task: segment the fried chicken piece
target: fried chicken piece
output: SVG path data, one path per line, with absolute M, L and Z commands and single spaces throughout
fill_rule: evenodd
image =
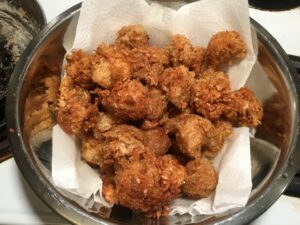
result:
M 100 60 L 99 62 L 94 64 L 92 70 L 92 79 L 95 83 L 103 88 L 108 88 L 112 86 L 113 80 L 112 82 L 112 77 L 110 69 L 110 63 L 104 60 Z
M 99 91 L 98 93 L 100 96 L 101 102 L 105 109 L 109 112 L 115 115 L 120 118 L 127 120 L 139 120 L 145 118 L 147 114 L 147 107 L 145 103 L 147 102 L 147 88 L 140 83 L 139 81 L 135 80 L 129 80 L 125 82 L 117 84 L 111 90 L 107 90 Z
M 145 130 L 157 128 L 157 127 L 162 125 L 169 119 L 168 114 L 169 113 L 164 113 L 160 119 L 145 119 L 142 123 L 140 127 L 141 127 L 141 129 Z
M 153 87 L 154 88 L 150 88 L 148 94 L 148 101 L 146 106 L 147 108 L 147 114 L 146 118 L 150 120 L 160 119 L 165 113 L 167 109 L 167 100 L 166 96 L 162 93 L 162 91 L 158 89 Z
M 192 161 L 189 162 L 185 167 L 187 174 L 185 181 L 185 182 L 182 187 L 182 192 L 188 197 L 197 199 L 207 197 L 214 191 L 218 182 L 218 176 L 211 162 L 204 158 L 200 158 L 202 159 L 196 159 Z
M 231 123 L 224 121 L 218 121 L 215 125 L 215 129 L 210 138 L 208 142 L 203 148 L 203 149 L 202 153 L 204 157 L 211 158 L 215 157 L 219 151 L 223 148 L 224 144 L 230 135 L 232 134 L 233 130 Z
M 230 92 L 230 83 L 228 75 L 222 72 L 218 72 L 211 70 L 207 70 L 201 74 L 200 79 L 196 80 L 192 88 L 192 93 L 191 102 L 196 112 L 202 115 L 206 118 L 210 120 L 215 120 L 219 118 L 223 112 L 224 108 L 223 104 L 215 104 L 221 97 L 225 93 Z
M 130 50 L 126 48 L 125 49 L 122 45 L 114 43 L 109 45 L 104 43 L 100 45 L 99 45 L 96 50 L 95 53 L 100 59 L 103 58 L 108 61 L 113 61 L 120 60 L 126 62 L 127 62 L 126 58 L 130 55 Z
M 236 91 L 230 91 L 230 86 L 228 76 L 222 72 L 216 72 L 212 70 L 207 70 L 194 84 L 192 93 L 191 102 L 197 112 L 204 116 L 205 118 L 216 121 L 221 118 L 229 121 L 235 125 L 244 126 L 255 127 L 261 123 L 263 112 L 262 105 L 251 90 L 247 88 L 242 88 Z
M 154 157 L 147 158 L 129 163 L 120 169 L 116 171 L 115 181 L 116 187 L 116 193 L 119 204 L 139 212 L 151 213 L 151 215 L 155 215 L 165 209 L 166 206 L 175 198 L 180 195 L 180 188 L 184 181 L 186 175 L 184 167 L 179 164 L 176 159 L 169 155 L 166 155 L 158 158 Z
M 166 51 L 155 46 L 149 46 L 147 41 L 142 37 L 143 29 L 137 36 L 135 31 L 139 30 L 139 26 L 130 26 L 128 27 L 123 27 L 120 32 L 117 40 L 115 44 L 107 45 L 103 44 L 98 47 L 96 51 L 97 54 L 105 59 L 109 65 L 100 66 L 100 71 L 100 73 L 103 69 L 101 67 L 104 67 L 104 77 L 111 77 L 111 80 L 125 80 L 130 76 L 137 79 L 150 86 L 156 86 L 159 80 L 159 76 L 165 68 L 169 63 L 168 56 Z M 110 74 L 108 73 L 108 66 Z M 111 84 L 106 81 L 107 79 L 104 82 Z
M 91 55 L 81 50 L 76 50 L 67 55 L 67 63 L 66 68 L 67 76 L 70 76 L 76 85 L 79 85 L 80 87 L 89 89 L 93 84 L 91 79 L 92 71 L 91 73 L 92 61 L 93 59 Z
M 163 125 L 168 134 L 175 134 L 176 144 L 181 152 L 191 158 L 198 158 L 202 156 L 200 150 L 202 146 L 208 143 L 209 139 L 214 131 L 214 125 L 208 120 L 200 116 L 193 114 L 183 114 L 169 120 Z
M 164 91 L 169 99 L 170 102 L 183 111 L 184 110 L 188 107 L 189 102 L 191 93 L 191 88 L 194 82 L 194 73 L 189 71 L 185 66 L 177 66 L 179 67 L 170 68 L 166 69 L 161 76 L 160 84 L 160 88 Z
M 101 146 L 100 163 L 100 167 L 103 171 L 112 166 L 120 164 L 122 160 L 129 158 L 134 150 L 144 151 L 148 151 L 144 144 L 144 133 L 136 127 L 128 125 L 117 125 L 112 128 L 108 131 L 100 134 L 101 138 L 99 142 Z
M 263 115 L 263 110 L 262 103 L 256 98 L 254 94 L 250 89 L 244 87 L 239 90 L 227 93 L 222 96 L 222 103 L 228 106 L 223 114 L 224 118 L 225 118 L 235 125 L 242 126 L 255 127 L 262 123 L 261 122 Z
M 91 97 L 88 91 L 78 86 L 75 86 L 70 78 L 71 77 L 66 76 L 63 80 L 60 86 L 60 94 L 58 104 L 58 122 L 65 132 L 69 134 L 73 134 L 80 135 L 82 132 L 82 127 L 85 120 L 94 111 L 98 109 L 95 106 L 91 104 Z
M 139 25 L 131 25 L 127 26 L 124 26 L 119 30 L 117 34 L 116 43 L 120 44 L 124 46 L 132 49 L 135 48 L 140 48 L 148 45 L 148 42 L 149 38 L 145 31 L 143 26 Z
M 93 62 L 92 69 L 92 79 L 95 83 L 104 88 L 111 88 L 112 85 L 116 82 L 123 82 L 131 78 L 131 70 L 130 66 L 124 59 L 116 58 L 112 57 L 112 58 L 105 59 L 101 57 L 97 57 L 99 58 Z
M 98 140 L 92 136 L 84 135 L 82 138 L 82 142 L 81 155 L 84 161 L 85 160 L 88 164 L 93 165 L 99 165 L 100 161 L 101 150 L 101 146 Z
M 147 46 L 145 47 L 132 49 L 128 58 L 127 59 L 131 67 L 133 77 L 139 79 L 143 83 L 147 84 L 149 86 L 157 86 L 158 84 L 160 75 L 168 64 L 169 63 L 167 54 L 164 50 L 154 46 Z
M 144 132 L 145 136 L 145 145 L 152 151 L 157 155 L 163 155 L 167 152 L 171 145 L 171 143 L 170 139 L 163 128 L 159 127 L 156 128 L 147 130 Z
M 105 112 L 99 112 L 97 109 L 96 111 L 90 114 L 89 118 L 85 121 L 84 120 L 83 129 L 86 133 L 92 133 L 94 137 L 99 139 L 101 134 L 102 133 L 111 129 L 113 126 L 121 124 L 125 122 L 125 121 L 112 115 Z
M 108 203 L 113 204 L 117 203 L 116 189 L 114 180 L 113 175 L 102 175 L 101 178 L 103 182 L 102 189 L 102 194 L 104 198 Z
M 247 52 L 247 48 L 244 42 L 241 38 L 239 33 L 235 31 L 222 31 L 224 32 L 219 32 L 213 35 L 209 42 L 208 46 L 205 53 L 205 67 L 208 68 L 218 69 L 222 65 L 232 65 L 236 60 L 240 60 L 246 57 Z
M 173 36 L 172 39 L 171 45 L 167 47 L 167 50 L 169 54 L 170 62 L 172 66 L 178 66 L 183 65 L 190 69 L 190 70 L 195 72 L 196 74 L 200 72 L 203 61 L 205 50 L 204 48 L 200 47 L 193 46 L 189 40 L 183 35 L 178 34 Z

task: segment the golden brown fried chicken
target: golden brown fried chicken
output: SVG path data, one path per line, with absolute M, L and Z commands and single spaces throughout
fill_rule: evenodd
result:
M 145 47 L 132 49 L 128 58 L 127 59 L 131 67 L 133 77 L 138 79 L 149 86 L 157 86 L 158 84 L 160 75 L 168 64 L 168 58 L 166 52 L 161 49 L 157 47 L 153 46 L 147 46 Z
M 99 165 L 100 161 L 101 150 L 101 146 L 98 140 L 95 138 L 91 136 L 83 136 L 82 138 L 82 142 L 81 155 L 82 157 L 88 164 L 93 165 Z
M 121 161 L 131 157 L 133 151 L 135 150 L 144 151 L 148 151 L 144 143 L 144 133 L 136 127 L 128 125 L 117 125 L 112 128 L 108 131 L 100 134 L 101 138 L 99 141 L 99 145 L 101 145 L 100 163 L 100 167 L 105 170 L 111 166 L 120 164 Z
M 148 89 L 144 86 L 137 80 L 129 80 L 125 82 L 117 84 L 113 86 L 112 90 L 104 90 L 97 93 L 100 95 L 101 102 L 105 109 L 109 112 L 115 115 L 120 118 L 130 120 L 139 120 L 145 118 L 147 114 L 147 104 L 146 106 L 147 99 Z
M 80 135 L 82 132 L 82 127 L 85 120 L 95 110 L 97 110 L 95 106 L 91 104 L 91 98 L 90 93 L 86 90 L 78 86 L 74 85 L 70 77 L 65 77 L 62 82 L 60 86 L 60 94 L 58 106 L 58 123 L 63 129 L 66 133 Z
M 94 166 L 99 166 L 103 185 L 102 194 L 109 203 L 118 204 L 146 214 L 152 217 L 168 214 L 169 203 L 183 192 L 187 196 L 193 198 L 206 197 L 215 190 L 218 180 L 217 174 L 212 164 L 207 158 L 212 158 L 219 152 L 232 132 L 232 125 L 256 127 L 262 118 L 262 105 L 248 88 L 242 88 L 237 91 L 231 91 L 229 79 L 225 73 L 217 71 L 224 65 L 230 65 L 246 56 L 247 48 L 237 32 L 233 31 L 220 32 L 214 35 L 210 41 L 207 49 L 195 46 L 183 35 L 175 35 L 170 45 L 164 48 L 148 45 L 149 38 L 141 25 L 123 26 L 118 33 L 114 44 L 101 44 L 92 55 L 79 50 L 73 52 L 67 57 L 68 63 L 66 67 L 67 75 L 61 83 L 58 110 L 58 122 L 67 133 L 76 135 L 81 138 L 82 148 L 81 154 L 84 161 Z M 174 155 L 166 155 L 167 152 Z
M 196 74 L 200 72 L 203 61 L 205 50 L 205 49 L 200 47 L 196 47 L 191 44 L 189 39 L 188 39 L 183 35 L 176 35 L 172 37 L 172 40 L 171 45 L 167 47 L 167 50 L 169 54 L 171 66 L 177 66 L 184 65 L 192 71 L 194 71 Z
M 129 79 L 130 79 L 131 75 L 130 65 L 123 60 L 121 59 L 113 59 L 115 58 L 108 59 L 100 58 L 93 62 L 92 71 L 92 79 L 95 83 L 104 88 L 111 88 L 112 85 L 116 82 L 123 82 Z
M 229 65 L 233 64 L 236 60 L 240 60 L 245 58 L 247 52 L 247 48 L 244 42 L 241 38 L 239 33 L 235 31 L 222 31 L 224 32 L 219 32 L 213 35 L 209 42 L 208 46 L 205 53 L 205 67 L 208 68 L 218 69 L 222 65 Z
M 93 59 L 91 55 L 81 50 L 78 50 L 71 52 L 67 57 L 68 64 L 67 62 L 66 68 L 67 76 L 71 77 L 76 85 L 78 85 L 84 88 L 89 88 L 93 85 L 92 82 L 91 76 L 92 74 L 91 70 L 92 64 L 92 59 Z
M 104 43 L 100 45 L 99 45 L 96 50 L 95 52 L 98 57 L 103 58 L 107 60 L 113 61 L 120 60 L 127 62 L 126 59 L 129 55 L 130 50 L 121 46 L 122 45 L 115 44 L 111 44 L 109 45 Z
M 191 158 L 197 158 L 201 157 L 200 149 L 203 145 L 207 144 L 214 130 L 214 125 L 208 120 L 202 117 L 195 114 L 183 114 L 169 120 L 163 125 L 168 134 L 175 134 L 176 144 L 181 152 Z
M 230 91 L 230 83 L 228 75 L 222 72 L 218 72 L 211 70 L 207 70 L 201 74 L 200 79 L 196 80 L 194 84 L 192 89 L 192 93 L 191 102 L 195 110 L 206 118 L 211 120 L 215 120 L 219 118 L 223 112 L 225 106 L 222 104 L 217 104 L 217 102 L 225 92 L 226 93 Z
M 130 50 L 126 48 L 119 44 L 109 44 L 111 45 L 104 44 L 100 44 L 96 50 L 96 55 L 95 53 L 94 60 L 92 70 L 93 74 L 92 79 L 93 77 L 94 82 L 104 88 L 110 88 L 116 82 L 123 82 L 131 78 L 132 71 L 131 70 L 131 66 L 128 60 L 130 54 Z
M 167 109 L 167 98 L 162 92 L 162 91 L 157 88 L 153 88 L 150 88 L 148 92 L 148 101 L 146 102 L 147 114 L 147 119 L 151 120 L 160 119 L 165 113 Z
M 88 119 L 85 120 L 83 124 L 83 130 L 87 133 L 92 133 L 94 137 L 99 139 L 100 135 L 104 132 L 110 130 L 113 126 L 121 124 L 125 122 L 125 121 L 112 115 L 105 112 L 100 112 L 97 110 L 96 110 L 90 114 L 88 118 Z
M 165 92 L 170 102 L 183 111 L 184 110 L 188 107 L 189 102 L 191 93 L 191 88 L 194 82 L 194 73 L 189 71 L 185 66 L 177 66 L 179 67 L 170 68 L 166 69 L 161 76 L 161 79 L 159 84 L 161 89 Z
M 98 47 L 96 51 L 97 54 L 105 59 L 106 64 L 99 63 L 100 67 L 99 71 L 104 73 L 103 77 L 110 77 L 111 82 L 107 82 L 108 79 L 105 80 L 105 85 L 108 87 L 107 83 L 111 85 L 112 81 L 117 80 L 125 80 L 132 76 L 138 79 L 144 83 L 151 86 L 157 86 L 160 74 L 169 63 L 166 51 L 157 47 L 148 45 L 148 37 L 145 33 L 143 28 L 137 24 L 133 26 L 124 27 L 118 32 L 118 37 L 115 44 L 107 45 L 103 44 Z
M 171 145 L 171 142 L 168 136 L 163 128 L 159 127 L 155 128 L 144 131 L 145 136 L 145 140 L 144 142 L 147 147 L 157 155 L 163 155 L 167 152 Z
M 108 203 L 113 204 L 117 203 L 116 189 L 113 175 L 102 175 L 101 178 L 103 182 L 102 190 L 102 194 L 104 198 Z
M 139 48 L 147 46 L 149 38 L 145 31 L 143 26 L 139 25 L 130 25 L 128 26 L 124 26 L 119 30 L 117 34 L 116 43 L 132 49 L 133 48 Z
M 207 144 L 203 147 L 202 152 L 203 156 L 208 158 L 212 158 L 216 156 L 219 151 L 221 150 L 229 136 L 232 134 L 233 130 L 231 123 L 223 121 L 218 121 L 215 125 L 215 129 L 210 138 Z
M 168 114 L 169 113 L 166 113 L 162 115 L 162 118 L 158 119 L 145 119 L 142 123 L 140 127 L 141 127 L 141 129 L 145 130 L 157 128 L 159 126 L 163 125 L 163 123 L 164 123 L 169 119 Z
M 179 164 L 176 159 L 171 156 L 166 155 L 158 158 L 152 157 L 143 159 L 139 161 L 135 161 L 123 166 L 122 168 L 116 171 L 115 181 L 116 187 L 116 194 L 119 204 L 132 209 L 136 211 L 154 214 L 153 213 L 162 211 L 170 202 L 172 200 L 180 194 L 180 188 L 184 181 L 185 177 L 185 168 Z
M 202 74 L 201 78 L 195 81 L 192 93 L 191 102 L 197 112 L 206 118 L 215 121 L 221 118 L 229 121 L 238 126 L 244 126 L 255 127 L 260 124 L 263 114 L 262 104 L 255 96 L 253 92 L 247 88 L 242 88 L 236 91 L 230 91 L 230 86 L 228 76 L 222 72 L 216 72 L 212 70 L 207 70 Z
M 191 198 L 195 198 L 195 199 L 207 197 L 215 190 L 218 180 L 218 176 L 212 164 L 209 160 L 208 160 L 204 158 L 200 159 L 197 159 L 189 162 L 185 167 L 187 174 L 184 185 L 182 187 L 182 192 L 187 196 Z
M 225 118 L 235 125 L 242 126 L 254 127 L 258 126 L 261 122 L 263 115 L 263 110 L 262 103 L 256 98 L 254 94 L 250 89 L 246 88 L 242 88 L 238 90 L 222 95 L 222 104 L 227 105 L 226 110 L 227 111 L 223 114 L 224 118 Z

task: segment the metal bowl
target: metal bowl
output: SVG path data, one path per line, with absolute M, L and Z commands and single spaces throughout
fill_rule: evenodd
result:
M 251 20 L 252 27 L 257 31 L 259 51 L 258 59 L 267 75 L 267 79 L 258 82 L 263 82 L 275 88 L 277 93 L 264 101 L 265 116 L 262 124 L 258 129 L 255 137 L 251 141 L 251 152 L 254 170 L 252 171 L 253 187 L 252 193 L 248 203 L 245 208 L 240 209 L 215 216 L 172 216 L 155 221 L 145 218 L 141 215 L 119 207 L 114 207 L 110 214 L 95 215 L 86 211 L 76 203 L 68 198 L 67 194 L 53 185 L 49 171 L 51 159 L 51 141 L 43 144 L 36 148 L 31 145 L 28 125 L 24 123 L 24 113 L 25 103 L 31 91 L 39 88 L 39 81 L 43 75 L 41 64 L 50 66 L 54 64 L 59 65 L 58 72 L 61 68 L 62 60 L 65 52 L 62 45 L 62 39 L 73 17 L 79 14 L 80 3 L 66 11 L 49 24 L 30 44 L 17 65 L 12 78 L 8 92 L 6 108 L 7 122 L 9 137 L 15 159 L 21 171 L 35 192 L 55 211 L 70 222 L 78 224 L 202 224 L 245 224 L 257 217 L 270 207 L 282 193 L 294 175 L 300 162 L 300 157 L 298 133 L 299 121 L 298 97 L 296 87 L 299 88 L 299 79 L 286 54 L 273 37 L 255 21 Z M 60 77 L 60 71 L 56 75 Z

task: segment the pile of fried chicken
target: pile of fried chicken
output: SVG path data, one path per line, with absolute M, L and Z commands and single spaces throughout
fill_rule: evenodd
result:
M 216 33 L 210 40 L 207 48 L 195 46 L 183 35 L 174 35 L 170 44 L 162 48 L 149 44 L 149 37 L 141 25 L 131 25 L 120 28 L 114 44 L 100 44 L 93 53 L 76 50 L 67 55 L 66 75 L 61 82 L 58 106 L 58 122 L 66 133 L 78 136 L 82 143 L 82 158 L 91 165 L 99 168 L 103 184 L 103 195 L 108 202 L 118 204 L 154 217 L 167 214 L 170 201 L 182 195 L 188 197 L 197 199 L 206 197 L 215 190 L 219 177 L 211 161 L 221 149 L 232 132 L 232 127 L 246 126 L 255 127 L 260 124 L 263 115 L 262 105 L 248 88 L 231 91 L 228 75 L 221 69 L 243 60 L 247 53 L 247 48 L 237 31 L 227 31 Z

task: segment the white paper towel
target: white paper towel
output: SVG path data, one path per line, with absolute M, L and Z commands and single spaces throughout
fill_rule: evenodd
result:
M 144 26 L 152 44 L 163 46 L 169 43 L 172 35 L 180 33 L 185 35 L 196 45 L 207 46 L 209 40 L 214 33 L 226 30 L 234 30 L 240 33 L 248 48 L 247 58 L 228 69 L 232 89 L 238 89 L 244 85 L 251 71 L 256 59 L 251 38 L 250 25 L 247 0 L 205 0 L 185 5 L 177 10 L 170 9 L 154 3 L 149 5 L 145 0 L 130 0 L 126 1 L 120 0 L 84 0 L 82 6 L 77 26 L 72 25 L 76 30 L 75 38 L 73 37 L 75 32 L 70 28 L 66 34 L 64 46 L 66 46 L 68 51 L 75 49 L 82 49 L 90 52 L 102 43 L 114 43 L 116 33 L 123 25 L 140 24 Z M 228 143 L 217 157 L 214 162 L 219 174 L 219 181 L 215 193 L 208 198 L 198 200 L 176 199 L 171 206 L 171 213 L 188 213 L 192 215 L 221 213 L 229 209 L 244 206 L 248 200 L 251 190 L 251 171 L 249 133 L 248 128 L 236 128 Z M 55 184 L 76 194 L 83 197 L 92 196 L 96 188 L 101 195 L 102 182 L 92 169 L 87 169 L 88 165 L 84 166 L 88 174 L 79 172 L 78 166 L 83 166 L 83 162 L 78 163 L 78 157 L 80 150 L 74 139 L 63 133 L 56 127 L 53 131 L 53 150 L 52 173 Z M 98 203 L 109 206 L 102 198 L 98 199 Z M 82 181 L 94 184 L 90 186 L 81 185 Z

